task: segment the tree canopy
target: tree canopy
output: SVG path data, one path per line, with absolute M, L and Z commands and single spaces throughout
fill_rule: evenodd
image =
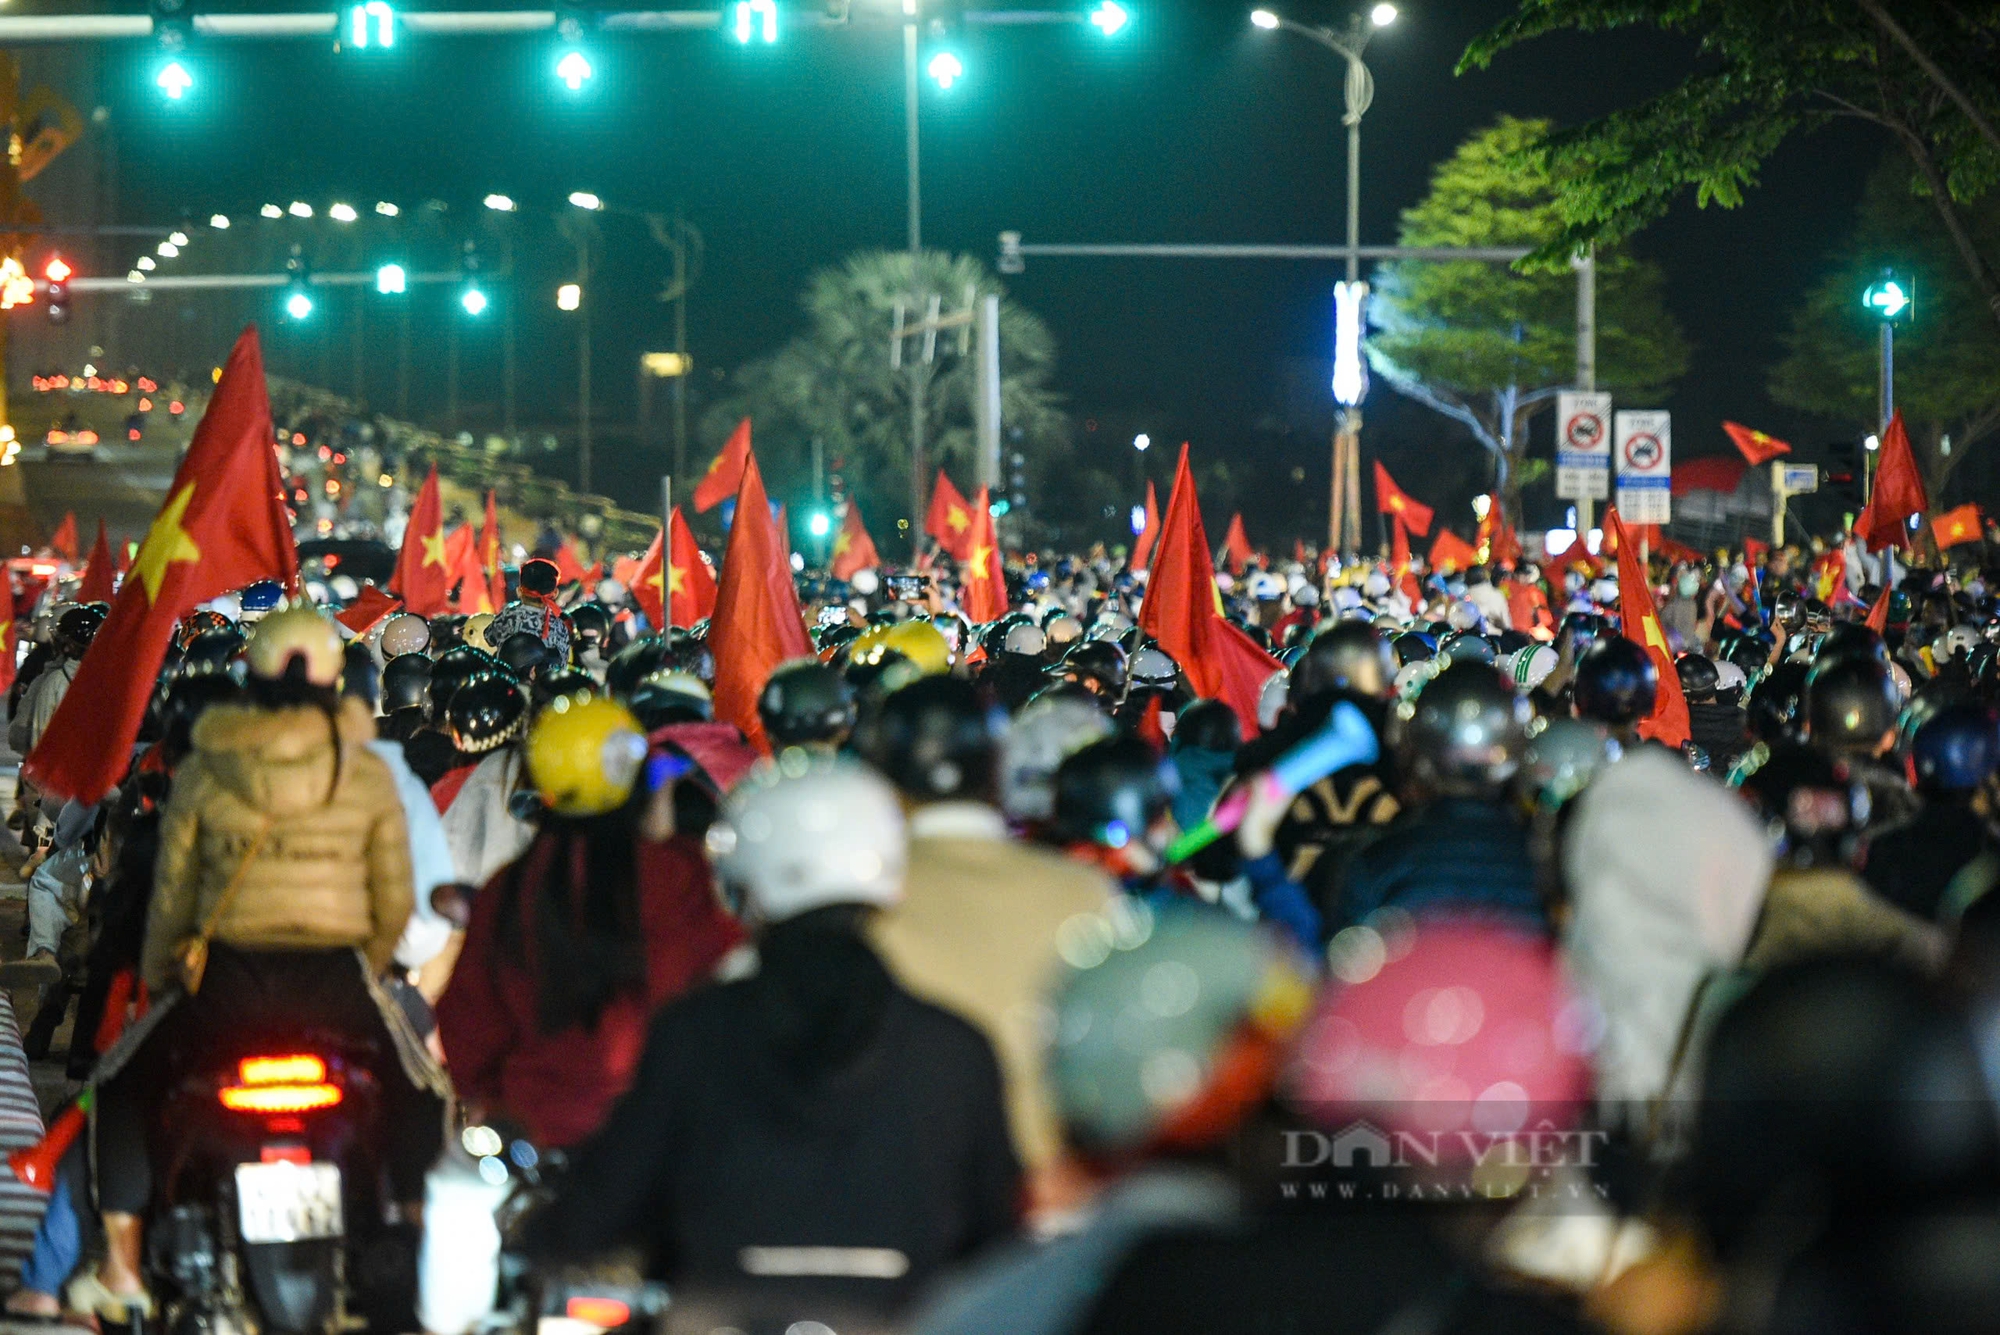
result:
M 1515 523 L 1529 420 L 1575 380 L 1575 280 L 1571 273 L 1540 268 L 1523 271 L 1481 261 L 1403 261 L 1381 266 L 1371 315 L 1377 331 L 1367 344 L 1372 368 L 1399 391 L 1462 423 L 1495 458 L 1496 484 Z M 1523 151 L 1547 134 L 1547 122 L 1506 117 L 1474 135 L 1434 171 L 1430 194 L 1402 215 L 1400 242 L 1408 246 L 1541 247 L 1554 241 L 1563 228 L 1548 173 L 1522 161 Z M 1662 394 L 1686 370 L 1688 344 L 1663 299 L 1664 279 L 1657 265 L 1608 249 L 1597 258 L 1598 385 L 1631 402 Z
M 808 327 L 773 354 L 748 363 L 736 373 L 733 393 L 703 416 L 702 434 L 717 447 L 741 416 L 753 418 L 759 459 L 767 471 L 796 482 L 808 466 L 813 440 L 819 440 L 830 469 L 838 468 L 849 491 L 858 493 L 870 525 L 880 525 L 908 510 L 913 361 L 921 362 L 921 340 L 907 339 L 902 370 L 891 369 L 890 353 L 895 303 L 902 297 L 909 322 L 922 321 L 933 293 L 947 315 L 965 308 L 968 298 L 1004 291 L 974 257 L 927 251 L 915 265 L 907 252 L 872 251 L 814 273 L 801 299 Z M 1008 452 L 1041 455 L 1068 444 L 1069 422 L 1049 384 L 1056 364 L 1054 338 L 1040 318 L 1003 298 L 1000 315 L 1002 410 Z M 921 376 L 928 468 L 945 465 L 968 487 L 974 468 L 975 359 L 959 356 L 956 333 L 946 330 L 936 340 L 936 361 Z
M 1693 189 L 1700 203 L 1736 207 L 1755 184 L 1765 160 L 1789 137 L 1845 116 L 1879 126 L 1906 159 L 1917 186 L 1930 201 L 1968 279 L 2000 326 L 2000 287 L 1991 246 L 1982 247 L 1964 219 L 1962 206 L 1985 196 L 2000 178 L 2000 5 L 1993 0 L 1894 0 L 1894 14 L 1884 0 L 1520 0 L 1516 13 L 1469 45 L 1459 68 L 1482 67 L 1514 44 L 1552 32 L 1647 28 L 1694 38 L 1700 55 L 1688 77 L 1655 98 L 1572 129 L 1545 132 L 1528 151 L 1555 180 L 1562 225 L 1540 252 L 1540 261 L 1560 264 L 1584 244 L 1620 241 L 1659 217 L 1680 194 Z
M 1896 330 L 1896 402 L 1903 411 L 1930 494 L 1937 499 L 1951 474 L 1977 444 L 2000 427 L 2000 332 L 1983 318 L 1983 298 L 1958 261 L 1952 241 L 1928 203 L 1912 194 L 1907 171 L 1893 160 L 1871 177 L 1852 237 L 1823 278 L 1811 288 L 1794 312 L 1786 343 L 1789 354 L 1773 368 L 1770 387 L 1774 400 L 1832 419 L 1858 436 L 1878 424 L 1878 322 L 1861 304 L 1858 296 L 1885 266 L 1914 283 L 1916 318 Z M 2000 201 L 1989 200 L 1966 209 L 1967 227 L 1982 247 L 2000 254 Z

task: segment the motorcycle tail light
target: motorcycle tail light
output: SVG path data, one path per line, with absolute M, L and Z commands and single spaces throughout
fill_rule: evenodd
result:
M 628 1304 L 620 1300 L 606 1297 L 572 1296 L 567 1301 L 564 1314 L 571 1319 L 610 1331 L 628 1324 L 631 1318 L 631 1311 Z
M 244 1058 L 239 1064 L 240 1084 L 221 1087 L 217 1096 L 224 1107 L 237 1112 L 261 1114 L 291 1114 L 334 1107 L 344 1100 L 344 1091 L 328 1081 L 325 1061 L 309 1053 Z

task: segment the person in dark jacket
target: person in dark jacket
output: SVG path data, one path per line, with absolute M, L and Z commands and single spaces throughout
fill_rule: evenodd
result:
M 1414 703 L 1397 710 L 1389 735 L 1410 809 L 1376 841 L 1353 855 L 1339 884 L 1330 932 L 1358 923 L 1380 909 L 1393 907 L 1418 915 L 1434 911 L 1490 913 L 1538 928 L 1546 925 L 1525 823 L 1503 800 L 1504 790 L 1519 767 L 1527 742 L 1528 703 L 1494 669 L 1474 661 L 1451 665 L 1426 685 Z
M 1870 841 L 1861 873 L 1869 886 L 1888 901 L 1925 920 L 1956 920 L 1967 906 L 2000 880 L 2000 843 L 1981 807 L 1991 812 L 1996 771 L 2000 771 L 2000 722 L 1989 707 L 1969 702 L 1946 707 L 1919 728 L 1912 743 L 1912 761 L 1923 806 L 1910 822 Z
M 764 771 L 734 791 L 709 839 L 725 889 L 757 936 L 759 967 L 748 979 L 700 989 L 667 1008 L 655 1021 L 633 1085 L 599 1133 L 582 1147 L 560 1195 L 526 1228 L 526 1251 L 541 1261 L 579 1261 L 627 1244 L 642 1247 L 650 1272 L 674 1285 L 682 1310 L 717 1308 L 716 1326 L 819 1319 L 841 1330 L 844 1313 L 889 1314 L 940 1271 L 1016 1231 L 1021 1175 L 1008 1134 L 999 1068 L 990 1045 L 969 1023 L 902 990 L 866 942 L 865 920 L 900 897 L 907 853 L 903 818 L 892 788 L 867 770 L 829 758 L 792 777 Z
M 1726 774 L 1750 745 L 1747 714 L 1739 707 L 1718 701 L 1720 675 L 1715 662 L 1698 653 L 1687 653 L 1676 660 L 1676 670 L 1688 708 L 1691 740 L 1709 755 L 1712 773 Z

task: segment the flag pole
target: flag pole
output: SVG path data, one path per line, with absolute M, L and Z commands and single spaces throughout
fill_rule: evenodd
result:
M 661 507 L 662 535 L 661 542 L 662 600 L 663 632 L 672 626 L 671 600 L 671 580 L 668 574 L 672 559 L 672 477 L 663 474 L 661 478 Z

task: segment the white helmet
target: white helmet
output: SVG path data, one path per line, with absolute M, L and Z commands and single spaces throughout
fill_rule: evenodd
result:
M 777 764 L 761 766 L 730 793 L 706 840 L 720 880 L 742 894 L 744 915 L 770 925 L 834 904 L 892 905 L 901 899 L 907 862 L 907 842 L 901 806 L 887 781 L 859 764 L 836 758 L 807 759 L 802 752 L 790 752 Z
M 1260 728 L 1267 733 L 1275 728 L 1288 702 L 1289 690 L 1289 672 L 1281 671 L 1271 676 L 1260 690 L 1257 703 L 1257 715 Z
M 1031 702 L 1011 721 L 1002 740 L 1000 774 L 1001 806 L 1008 816 L 1021 821 L 1044 821 L 1053 816 L 1055 774 L 1064 758 L 1114 732 L 1112 721 L 1095 706 L 1078 699 L 1060 696 Z
M 1600 578 L 1592 584 L 1589 591 L 1592 599 L 1601 606 L 1608 606 L 1619 601 L 1619 589 L 1616 581 L 1608 578 Z
M 1047 645 L 1047 637 L 1040 627 L 1031 623 L 1022 623 L 1010 628 L 1004 640 L 1003 649 L 1005 653 L 1034 657 L 1038 657 L 1044 653 Z
M 1392 588 L 1388 576 L 1379 570 L 1368 572 L 1362 587 L 1364 596 L 1370 600 L 1379 600 L 1388 597 Z
M 873 596 L 880 589 L 880 580 L 877 571 L 872 568 L 864 568 L 854 572 L 848 581 L 854 592 L 864 597 Z
M 359 586 L 351 576 L 337 574 L 330 579 L 329 586 L 335 598 L 344 603 L 352 601 L 359 596 Z
M 605 578 L 597 584 L 595 594 L 597 600 L 609 606 L 617 606 L 623 603 L 629 595 L 629 591 L 624 583 L 614 578 Z
M 1459 631 L 1474 631 L 1482 624 L 1483 618 L 1477 607 L 1469 601 L 1460 600 L 1452 603 L 1447 612 L 1446 620 L 1453 629 Z
M 1524 690 L 1532 690 L 1542 684 L 1554 671 L 1558 663 L 1558 653 L 1547 644 L 1535 644 L 1523 648 L 1502 660 L 1502 665 L 1515 684 Z
M 1256 601 L 1275 601 L 1286 595 L 1286 582 L 1282 576 L 1266 571 L 1253 576 L 1249 582 L 1249 592 Z

